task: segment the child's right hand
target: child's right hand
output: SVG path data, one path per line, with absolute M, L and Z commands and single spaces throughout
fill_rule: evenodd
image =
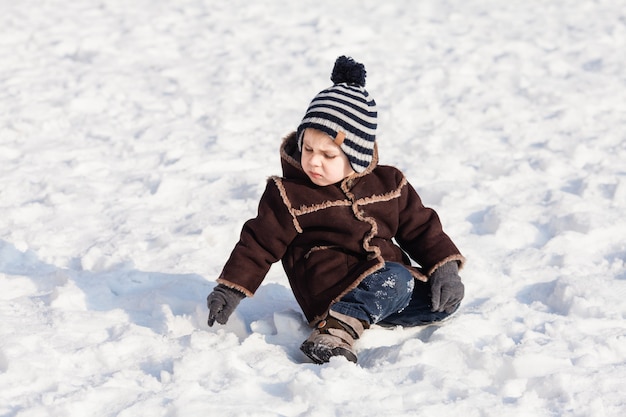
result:
M 209 308 L 208 327 L 212 327 L 216 320 L 220 324 L 224 325 L 239 303 L 245 296 L 244 294 L 234 289 L 232 289 L 222 284 L 218 284 L 213 291 L 207 298 L 207 307 Z

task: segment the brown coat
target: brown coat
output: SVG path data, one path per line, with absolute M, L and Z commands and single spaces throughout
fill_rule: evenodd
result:
M 400 171 L 393 167 L 377 165 L 377 154 L 368 169 L 337 184 L 321 187 L 313 184 L 302 170 L 294 132 L 284 139 L 281 147 L 282 177 L 271 177 L 260 200 L 257 217 L 244 223 L 239 241 L 236 245 L 219 278 L 218 282 L 252 296 L 260 285 L 272 264 L 281 260 L 295 297 L 308 320 L 313 323 L 324 317 L 331 305 L 360 283 L 363 278 L 381 268 L 385 261 L 404 263 L 416 279 L 424 281 L 436 268 L 449 261 L 456 260 L 462 265 L 464 258 L 449 237 L 445 234 L 435 211 L 424 207 L 419 196 Z M 412 268 L 408 255 L 421 266 Z

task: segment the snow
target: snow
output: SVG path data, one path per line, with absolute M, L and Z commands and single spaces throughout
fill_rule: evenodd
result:
M 626 2 L 622 0 L 529 0 L 319 1 L 312 5 L 286 1 L 124 0 L 1 2 L 0 25 L 0 415 L 10 417 L 63 416 L 387 416 L 416 415 L 609 417 L 625 415 L 626 401 L 622 384 L 626 376 L 626 82 Z M 273 268 L 254 298 L 244 300 L 227 326 L 206 327 L 206 300 L 245 220 L 253 216 L 267 176 L 281 172 L 277 150 L 282 136 L 295 128 L 314 94 L 328 86 L 333 60 L 346 53 L 368 67 L 368 89 L 379 105 L 379 141 L 381 161 L 401 168 L 427 204 L 438 211 L 446 229 L 469 260 L 462 274 L 468 294 L 458 314 L 441 327 L 369 329 L 357 345 L 358 365 L 338 358 L 323 366 L 308 363 L 297 348 L 309 332 L 279 265 Z

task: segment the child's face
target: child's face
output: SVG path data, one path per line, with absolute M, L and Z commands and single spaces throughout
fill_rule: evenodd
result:
M 315 129 L 307 128 L 304 133 L 302 148 L 301 164 L 305 172 L 314 184 L 321 186 L 331 185 L 337 183 L 355 172 L 352 168 L 347 157 L 340 147 L 325 133 Z

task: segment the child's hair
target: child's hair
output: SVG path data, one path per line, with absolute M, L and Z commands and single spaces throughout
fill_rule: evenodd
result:
M 357 172 L 363 172 L 371 163 L 373 156 L 376 136 L 377 118 L 376 103 L 365 89 L 365 81 L 366 73 L 364 65 L 346 56 L 340 56 L 335 62 L 331 77 L 334 85 L 322 91 L 316 95 L 309 106 L 303 119 L 297 130 L 298 145 L 301 150 L 304 130 L 308 128 L 313 128 L 327 133 L 342 149 L 347 156 L 352 168 Z

